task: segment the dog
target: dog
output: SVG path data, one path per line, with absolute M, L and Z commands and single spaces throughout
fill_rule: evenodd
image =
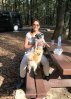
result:
M 39 47 L 35 48 L 34 52 L 31 52 L 28 59 L 28 70 L 30 74 L 31 72 L 32 68 L 33 69 L 35 76 L 37 74 L 36 71 L 37 68 L 41 60 L 43 53 L 43 48 L 42 47 Z
M 28 70 L 30 74 L 32 69 L 33 69 L 35 76 L 37 74 L 36 71 L 37 68 L 41 60 L 43 53 L 43 46 L 41 46 L 39 45 L 38 47 L 38 43 L 42 41 L 45 45 L 47 43 L 45 42 L 43 33 L 39 33 L 41 34 L 36 34 L 35 37 L 35 47 L 34 51 L 30 53 L 28 60 Z

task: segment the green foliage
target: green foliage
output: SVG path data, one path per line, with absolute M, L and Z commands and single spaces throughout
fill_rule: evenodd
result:
M 21 13 L 22 14 L 23 24 L 26 25 L 31 25 L 32 21 L 36 18 L 39 19 L 39 20 L 41 24 L 41 25 L 45 26 L 43 25 L 50 26 L 56 26 L 55 32 L 54 35 L 55 36 L 57 37 L 57 34 L 63 31 L 64 32 L 66 32 L 66 30 L 69 26 L 69 31 L 70 29 L 69 33 L 68 38 L 71 38 L 71 21 L 70 23 L 71 17 L 70 15 L 71 11 L 71 0 L 0 0 L 0 9 L 10 11 L 16 11 Z
M 23 20 L 24 24 L 31 24 L 31 22 L 34 18 L 38 18 L 41 22 L 41 24 L 50 25 L 55 25 L 56 21 L 56 0 L 3 0 L 0 2 L 4 1 L 3 2 L 1 6 L 3 7 L 0 7 L 4 10 L 14 11 L 18 11 L 18 12 L 22 13 Z

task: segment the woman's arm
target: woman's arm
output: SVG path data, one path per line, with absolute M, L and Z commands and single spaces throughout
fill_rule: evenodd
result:
M 40 46 L 46 47 L 50 48 L 50 45 L 45 42 L 45 40 L 41 40 L 40 43 L 39 41 L 37 45 Z
M 28 43 L 28 41 L 27 36 L 24 41 L 24 48 L 26 49 L 34 47 L 33 46 L 33 45 Z
M 50 45 L 46 43 L 45 45 L 46 47 L 50 48 Z

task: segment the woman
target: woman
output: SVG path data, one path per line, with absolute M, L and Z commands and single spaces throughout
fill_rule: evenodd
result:
M 20 65 L 20 84 L 19 82 L 18 87 L 19 89 L 22 85 L 24 81 L 23 79 L 25 78 L 26 72 L 27 63 L 28 57 L 31 51 L 34 51 L 35 43 L 34 45 L 35 41 L 34 43 L 35 39 L 35 35 L 37 34 L 40 34 L 42 32 L 39 31 L 40 27 L 40 24 L 38 20 L 34 20 L 32 26 L 32 31 L 28 32 L 26 35 L 24 43 L 24 47 L 26 51 L 25 50 L 25 55 L 24 55 Z M 41 61 L 42 66 L 43 64 L 43 70 L 46 78 L 47 77 L 49 76 L 49 63 L 46 57 L 43 55 Z M 38 45 L 43 46 L 44 46 L 44 43 L 43 42 L 39 42 Z M 48 43 L 47 46 L 49 47 Z

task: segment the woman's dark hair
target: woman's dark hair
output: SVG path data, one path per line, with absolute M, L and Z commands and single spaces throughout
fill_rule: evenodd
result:
M 40 26 L 40 21 L 38 19 L 34 19 L 32 23 L 32 26 L 34 22 L 37 21 L 39 24 Z M 31 30 L 31 33 L 33 33 L 33 27 Z

